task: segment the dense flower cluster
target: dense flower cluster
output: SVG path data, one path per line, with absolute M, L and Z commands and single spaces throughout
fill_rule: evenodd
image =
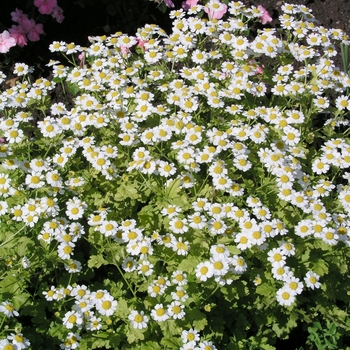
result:
M 125 284 L 118 290 L 96 289 L 92 292 L 86 284 L 56 286 L 44 291 L 45 299 L 58 305 L 69 298 L 61 324 L 68 330 L 61 349 L 75 349 L 86 332 L 105 329 L 110 322 L 123 322 L 129 327 L 142 332 L 155 323 L 161 328 L 169 320 L 181 323 L 181 349 L 216 349 L 215 345 L 204 335 L 205 323 L 196 326 L 197 315 L 193 315 L 193 289 L 235 288 L 235 281 L 242 280 L 259 294 L 264 285 L 271 285 L 280 306 L 294 305 L 304 290 L 321 288 L 320 278 L 327 273 L 300 256 L 308 243 L 317 241 L 323 250 L 350 245 L 350 189 L 349 185 L 350 145 L 342 133 L 349 123 L 345 116 L 350 107 L 346 91 L 350 86 L 350 78 L 333 64 L 337 44 L 348 43 L 346 35 L 339 30 L 329 30 L 317 25 L 311 11 L 304 6 L 285 4 L 280 19 L 282 30 L 262 28 L 247 36 L 251 23 L 271 21 L 263 8 L 246 8 L 242 2 L 230 2 L 227 7 L 214 0 L 205 5 L 194 4 L 186 13 L 183 9 L 172 11 L 173 31 L 168 35 L 156 25 L 147 25 L 132 36 L 117 33 L 109 37 L 91 37 L 89 48 L 55 41 L 50 47 L 51 51 L 82 58 L 79 65 L 68 67 L 56 61 L 49 64 L 53 69 L 54 80 L 41 78 L 32 83 L 24 79 L 30 67 L 18 63 L 15 73 L 23 79 L 0 95 L 1 125 L 4 141 L 0 146 L 1 167 L 0 178 L 0 213 L 2 222 L 13 221 L 34 234 L 34 239 L 54 255 L 68 273 L 77 276 L 89 268 L 113 263 Z M 50 103 L 50 97 L 60 84 L 73 95 L 73 100 Z M 1 311 L 11 318 L 18 311 L 3 303 Z M 88 258 L 81 255 L 82 240 L 92 246 Z M 96 250 L 101 241 L 108 242 L 106 251 L 98 257 Z M 326 114 L 325 126 L 319 127 L 316 120 Z M 203 10 L 210 19 L 196 16 Z M 263 269 L 254 266 L 258 260 Z

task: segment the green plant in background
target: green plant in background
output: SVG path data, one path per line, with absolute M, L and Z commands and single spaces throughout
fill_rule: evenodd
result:
M 339 345 L 339 340 L 342 335 L 338 332 L 336 324 L 328 320 L 327 320 L 324 328 L 319 321 L 313 322 L 312 326 L 309 326 L 308 329 L 309 335 L 306 343 L 309 349 L 325 350 L 332 349 L 336 350 L 344 347 Z M 296 350 L 304 350 L 304 348 L 302 347 Z
M 341 47 L 341 53 L 343 66 L 343 70 L 347 73 L 348 73 L 350 68 L 349 65 L 349 45 L 347 44 L 342 44 Z
M 253 29 L 256 23 L 262 25 L 264 10 L 254 7 L 248 8 L 241 2 L 222 3 L 212 0 L 205 5 L 193 5 L 188 11 L 176 10 L 169 12 L 174 24 L 170 35 L 156 25 L 146 25 L 133 35 L 117 33 L 110 36 L 90 37 L 90 47 L 55 41 L 50 47 L 51 52 L 60 52 L 68 62 L 51 61 L 52 79 L 29 80 L 30 67 L 22 63 L 15 64 L 16 84 L 0 95 L 1 122 L 0 167 L 0 260 L 1 347 L 81 349 L 275 349 L 299 327 L 304 326 L 304 344 L 315 340 L 344 343 L 350 327 L 348 321 L 349 290 L 350 194 L 349 180 L 350 150 L 348 113 L 350 106 L 346 90 L 350 84 L 349 76 L 334 66 L 333 58 L 340 43 L 349 44 L 343 31 L 316 26 L 313 16 L 305 6 L 284 4 L 280 30 Z M 315 335 L 315 328 L 305 331 L 317 316 L 317 321 L 328 326 L 333 337 L 325 333 Z
M 340 335 L 337 331 L 337 327 L 336 324 L 327 320 L 324 328 L 319 322 L 314 322 L 312 327 L 307 327 L 310 334 L 308 338 L 309 344 L 314 344 L 318 350 L 335 349 L 339 349 L 338 342 Z

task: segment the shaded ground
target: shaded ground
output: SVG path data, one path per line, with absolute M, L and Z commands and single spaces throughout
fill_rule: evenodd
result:
M 61 40 L 67 42 L 73 42 L 84 46 L 88 45 L 87 37 L 91 35 L 101 35 L 113 33 L 119 31 L 132 34 L 140 27 L 147 23 L 156 23 L 166 30 L 172 27 L 167 15 L 162 13 L 155 4 L 147 0 L 58 0 L 58 4 L 63 8 L 65 19 L 61 25 L 48 16 L 42 16 L 36 19 L 44 24 L 45 34 L 39 42 L 31 43 L 23 49 L 17 48 L 11 49 L 11 56 L 7 58 L 0 54 L 1 70 L 11 70 L 11 62 L 25 62 L 35 67 L 38 74 L 42 73 L 46 63 L 53 58 L 47 47 L 55 40 Z M 330 28 L 341 28 L 350 35 L 350 0 L 290 0 L 289 3 L 305 5 L 312 9 L 313 13 L 323 26 Z M 33 11 L 32 1 L 14 0 L 1 0 L 2 7 L 0 13 L 0 32 L 14 25 L 9 14 L 18 7 L 34 19 L 37 12 Z M 279 0 L 241 0 L 247 5 L 263 5 L 270 13 L 275 20 L 270 24 L 273 26 L 277 23 L 283 1 Z M 181 7 L 182 0 L 173 0 L 177 8 Z

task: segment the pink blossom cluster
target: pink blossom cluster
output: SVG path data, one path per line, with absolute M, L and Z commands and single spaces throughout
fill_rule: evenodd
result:
M 201 0 L 186 0 L 182 2 L 182 7 L 184 10 L 188 10 L 197 5 L 197 3 Z
M 15 46 L 16 45 L 16 41 L 15 38 L 13 38 L 9 32 L 5 30 L 5 31 L 0 34 L 0 53 L 5 53 L 9 51 L 11 47 Z
M 43 25 L 40 23 L 36 23 L 34 19 L 30 19 L 27 14 L 24 14 L 22 10 L 15 8 L 17 9 L 11 13 L 12 20 L 17 24 L 0 34 L 0 53 L 5 53 L 9 51 L 11 47 L 16 45 L 23 47 L 27 44 L 28 40 L 33 42 L 40 40 L 40 35 L 44 33 Z M 59 24 L 64 20 L 63 11 L 57 4 L 57 0 L 34 0 L 34 5 L 37 7 L 40 14 L 51 15 Z
M 204 11 L 208 14 L 209 18 L 214 19 L 221 19 L 227 11 L 227 5 L 219 1 L 221 0 L 211 0 L 205 5 Z M 260 4 L 258 7 L 261 13 L 260 19 L 263 25 L 267 24 L 273 20 L 267 10 Z M 201 0 L 186 0 L 182 2 L 182 7 L 184 10 L 188 10 L 197 5 Z M 170 0 L 163 0 L 165 4 L 169 7 L 174 7 L 174 3 Z
M 203 11 L 207 13 L 209 18 L 212 19 L 221 19 L 227 11 L 227 5 L 223 3 L 222 3 L 218 0 L 212 0 L 208 3 L 207 3 Z
M 12 26 L 9 30 L 12 37 L 16 39 L 16 44 L 21 47 L 25 46 L 27 44 L 27 40 L 32 41 L 40 41 L 40 35 L 44 33 L 43 26 L 41 23 L 36 23 L 33 19 L 29 19 L 27 15 L 21 10 L 17 9 L 11 13 L 12 20 L 18 24 Z
M 202 0 L 185 0 L 184 2 L 183 0 L 182 7 L 186 10 L 187 10 L 196 5 L 197 5 L 198 2 Z M 158 3 L 161 3 L 163 1 L 167 7 L 172 8 L 176 7 L 175 6 L 172 0 L 154 0 Z
M 262 15 L 260 17 L 261 21 L 263 25 L 268 23 L 272 21 L 273 20 L 268 11 L 261 5 L 259 5 L 258 8 L 262 13 Z

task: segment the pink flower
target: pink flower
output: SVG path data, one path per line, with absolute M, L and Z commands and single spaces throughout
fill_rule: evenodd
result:
M 16 40 L 16 44 L 21 47 L 22 47 L 28 44 L 27 43 L 26 33 L 23 28 L 22 26 L 13 26 L 9 29 L 9 33 L 10 31 L 12 37 Z
M 79 60 L 82 61 L 84 60 L 85 56 L 84 52 L 83 52 L 79 54 L 78 57 Z
M 172 0 L 164 0 L 164 4 L 165 3 L 167 7 L 173 7 L 171 8 L 175 7 L 175 6 Z
M 128 47 L 124 46 L 120 46 L 120 49 L 123 55 L 127 55 L 130 51 Z
M 20 20 L 18 23 L 19 25 L 22 29 L 25 34 L 31 29 L 32 25 L 32 20 L 27 17 L 27 15 L 24 15 Z
M 44 33 L 43 26 L 41 23 L 38 24 L 33 20 L 31 18 L 30 23 L 31 21 L 31 26 L 27 32 L 27 38 L 31 41 L 39 41 L 40 39 L 40 34 L 42 34 Z
M 48 15 L 52 13 L 54 8 L 57 6 L 57 0 L 34 0 L 34 4 L 38 9 L 38 10 L 41 14 L 45 14 Z
M 193 7 L 197 5 L 197 3 L 201 0 L 187 0 L 182 2 L 182 7 L 184 10 L 188 10 Z
M 264 66 L 265 65 L 261 66 L 257 66 L 256 71 L 257 74 L 263 74 L 264 70 L 263 71 Z
M 26 14 L 23 13 L 23 11 L 17 8 L 16 9 L 16 10 L 12 12 L 11 13 L 11 17 L 14 22 L 21 23 L 21 22 L 23 19 L 27 19 L 28 18 Z
M 85 54 L 86 53 L 82 52 L 78 55 L 78 59 L 80 60 L 79 66 L 82 68 L 86 67 L 85 66 Z
M 273 20 L 272 18 L 266 9 L 261 5 L 259 5 L 258 8 L 262 13 L 262 15 L 258 18 L 260 18 L 263 25 L 264 25 L 272 21 Z
M 207 16 L 211 19 L 221 19 L 223 16 L 227 11 L 227 5 L 222 3 L 218 0 L 210 0 L 205 6 L 204 11 L 209 15 Z
M 145 41 L 141 39 L 137 38 L 137 42 L 138 42 L 137 46 L 143 49 L 144 52 L 146 50 L 145 45 L 148 41 L 148 40 Z
M 256 74 L 263 74 L 265 66 L 262 64 L 260 67 L 257 63 L 256 60 L 250 60 L 249 62 L 250 66 L 256 70 Z
M 16 45 L 16 41 L 15 38 L 12 37 L 9 32 L 5 30 L 5 31 L 0 34 L 0 53 L 4 53 L 8 52 L 10 48 Z
M 61 8 L 58 6 L 56 6 L 53 10 L 52 15 L 53 19 L 54 17 L 58 23 L 62 23 L 65 17 L 64 17 L 62 8 Z

